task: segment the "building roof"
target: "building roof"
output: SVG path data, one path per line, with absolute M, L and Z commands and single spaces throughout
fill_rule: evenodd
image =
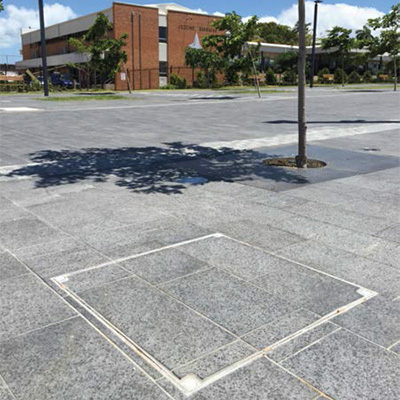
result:
M 62 22 L 54 25 L 46 26 L 46 39 L 49 39 L 87 30 L 92 24 L 99 13 L 102 12 L 108 16 L 111 22 L 113 21 L 112 7 L 104 10 L 100 10 L 92 13 Z M 175 3 L 170 3 L 148 4 L 140 5 L 128 2 L 117 2 L 118 3 L 140 6 L 141 7 L 158 8 L 160 15 L 166 15 L 170 11 L 175 11 L 199 14 L 207 15 L 208 14 L 199 9 L 195 10 Z M 41 41 L 40 40 L 40 29 L 23 28 L 21 32 L 22 45 Z
M 187 7 L 174 3 L 160 3 L 158 4 L 147 4 L 143 6 L 145 6 L 158 8 L 160 14 L 167 14 L 168 11 L 177 11 L 190 13 L 203 14 L 207 14 L 207 13 L 199 9 L 191 9 Z

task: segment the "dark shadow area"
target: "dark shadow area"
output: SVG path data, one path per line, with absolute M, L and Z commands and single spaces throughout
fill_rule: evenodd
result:
M 385 90 L 375 89 L 351 89 L 347 90 L 345 89 L 341 89 L 344 90 L 346 92 L 363 93 L 366 92 L 383 92 L 388 91 L 389 88 L 390 90 L 394 90 L 392 88 L 388 87 L 388 89 L 384 89 Z
M 221 97 L 189 97 L 188 100 L 233 100 L 237 98 L 238 97 L 228 96 L 223 96 Z
M 95 96 L 111 95 L 115 95 L 117 93 L 113 92 L 79 92 L 81 93 L 76 93 L 77 96 Z
M 91 148 L 77 150 L 47 150 L 36 152 L 30 155 L 31 159 L 37 165 L 29 165 L 11 172 L 6 176 L 13 177 L 23 177 L 30 176 L 36 178 L 36 187 L 41 188 L 79 182 L 88 180 L 94 182 L 104 182 L 110 179 L 115 180 L 115 184 L 136 192 L 149 193 L 162 193 L 166 194 L 181 193 L 186 187 L 182 182 L 193 181 L 203 185 L 205 180 L 191 178 L 204 178 L 208 181 L 240 182 L 263 178 L 279 182 L 302 184 L 308 183 L 308 179 L 298 174 L 293 170 L 262 165 L 261 161 L 269 157 L 280 157 L 280 154 L 267 154 L 254 151 L 239 151 L 227 148 L 219 150 L 197 145 L 185 145 L 180 142 L 166 143 L 164 147 Z
M 400 119 L 399 121 L 387 120 L 389 121 L 381 120 L 376 120 L 372 121 L 366 120 L 346 120 L 330 121 L 322 120 L 320 121 L 307 121 L 307 124 L 358 124 L 362 123 L 369 124 L 376 124 L 385 123 L 400 124 Z M 296 124 L 299 122 L 296 120 L 273 120 L 271 121 L 264 121 L 264 123 L 273 124 Z

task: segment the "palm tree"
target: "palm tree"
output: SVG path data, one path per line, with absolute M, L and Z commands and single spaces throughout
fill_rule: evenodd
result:
M 305 0 L 298 0 L 298 13 L 299 17 L 298 22 L 299 44 L 298 71 L 298 134 L 299 138 L 298 145 L 298 154 L 296 157 L 296 163 L 298 168 L 306 168 L 307 164 L 306 147 L 306 133 L 307 129 L 305 107 L 305 97 L 306 75 L 305 67 L 306 65 L 306 35 L 305 12 Z

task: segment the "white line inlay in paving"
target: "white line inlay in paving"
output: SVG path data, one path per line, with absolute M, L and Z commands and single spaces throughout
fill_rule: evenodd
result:
M 0 107 L 0 112 L 14 113 L 15 112 L 34 112 L 43 111 L 43 109 L 27 107 Z
M 360 126 L 341 128 L 337 126 L 335 127 L 325 127 L 327 126 L 313 128 L 309 128 L 307 132 L 309 142 L 310 141 L 316 141 L 357 135 L 394 130 L 400 128 L 400 123 L 387 123 L 377 124 L 373 123 L 369 124 L 367 123 Z M 298 134 L 277 135 L 270 137 L 240 140 L 207 142 L 201 143 L 200 146 L 208 147 L 216 149 L 227 148 L 238 150 L 250 150 L 263 147 L 282 145 L 297 143 L 298 139 Z
M 234 239 L 219 233 L 209 235 L 163 247 L 150 251 L 134 255 L 117 260 L 105 263 L 97 266 L 76 271 L 52 278 L 53 282 L 81 307 L 82 307 L 100 323 L 116 335 L 122 343 L 128 346 L 130 350 L 140 357 L 178 389 L 186 395 L 190 395 L 215 382 L 222 378 L 264 356 L 270 351 L 291 341 L 309 331 L 332 319 L 339 314 L 346 312 L 364 302 L 377 295 L 377 293 L 353 283 L 341 279 L 317 270 L 313 268 L 308 269 L 315 271 L 332 279 L 343 282 L 354 287 L 355 292 L 360 296 L 355 300 L 332 311 L 299 330 L 290 334 L 282 339 L 270 344 L 262 350 L 254 349 L 254 353 L 214 373 L 203 379 L 193 373 L 189 373 L 181 378 L 177 376 L 151 353 L 142 347 L 141 343 L 137 343 L 125 333 L 102 315 L 100 311 L 96 310 L 96 305 L 88 303 L 68 285 L 71 279 L 82 273 L 90 271 L 95 271 L 107 266 L 134 259 L 139 259 L 143 257 L 169 249 L 182 247 L 206 240 L 223 238 L 230 240 L 242 246 L 247 246 L 255 250 L 260 251 L 257 247 L 248 244 Z M 207 316 L 186 304 L 181 302 L 187 308 L 206 318 Z M 140 278 L 155 288 L 156 287 L 144 279 Z M 270 253 L 264 252 L 267 258 Z M 101 286 L 95 290 L 103 290 Z M 133 275 L 129 278 L 139 278 Z M 132 292 L 132 297 L 136 294 Z M 112 298 L 108 299 L 112 303 Z M 107 335 L 103 331 L 102 335 Z

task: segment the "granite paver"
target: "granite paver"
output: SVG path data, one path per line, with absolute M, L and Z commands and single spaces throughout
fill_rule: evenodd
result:
M 195 373 L 203 380 L 216 373 L 216 380 L 188 397 L 195 400 L 290 400 L 322 400 L 326 395 L 337 400 L 397 400 L 400 392 L 399 297 L 399 204 L 400 187 L 398 94 L 388 90 L 370 92 L 347 89 L 316 88 L 307 92 L 309 155 L 329 162 L 322 170 L 300 170 L 268 167 L 261 163 L 267 157 L 296 155 L 296 93 L 292 90 L 268 94 L 260 101 L 252 94 L 238 94 L 233 100 L 194 101 L 185 97 L 167 97 L 168 92 L 140 96 L 137 101 L 96 102 L 60 104 L 36 100 L 29 96 L 1 96 L 13 106 L 44 108 L 42 113 L 1 113 L 0 190 L 0 400 L 63 400 L 188 399 L 161 372 L 145 361 L 127 338 L 140 345 L 179 378 Z M 362 296 L 345 280 L 378 292 L 377 296 L 311 329 L 307 327 L 329 312 Z M 285 340 L 222 378 L 219 372 L 281 340 Z M 64 274 L 56 287 L 50 278 Z M 220 232 L 227 237 L 200 238 Z M 225 149 L 218 148 L 217 142 L 226 142 Z M 74 295 L 69 297 L 62 287 L 67 287 Z M 368 146 L 379 149 L 375 152 L 365 151 Z M 126 334 L 125 342 L 116 332 Z M 108 319 L 107 327 L 99 315 Z

